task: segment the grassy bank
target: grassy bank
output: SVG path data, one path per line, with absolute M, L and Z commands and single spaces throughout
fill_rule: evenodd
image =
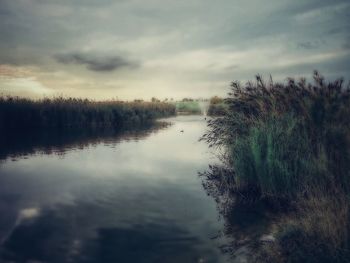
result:
M 112 101 L 98 102 L 86 100 L 70 98 L 64 98 L 44 99 L 36 101 L 22 98 L 12 97 L 0 97 L 0 130 L 9 130 L 25 128 L 50 128 L 73 127 L 99 127 L 101 126 L 120 127 L 127 124 L 136 124 L 151 121 L 157 118 L 171 116 L 175 114 L 175 107 L 169 103 L 157 102 L 132 102 Z
M 203 137 L 210 145 L 220 147 L 224 150 L 223 160 L 226 172 L 221 172 L 207 178 L 206 184 L 221 195 L 220 201 L 230 207 L 235 202 L 250 204 L 263 201 L 271 206 L 276 206 L 287 212 L 283 215 L 279 215 L 274 227 L 266 230 L 275 237 L 274 242 L 256 247 L 254 256 L 257 262 L 349 262 L 350 238 L 349 204 L 350 184 L 350 86 L 345 87 L 342 80 L 327 83 L 316 71 L 313 83 L 308 83 L 303 79 L 297 81 L 290 79 L 284 84 L 270 82 L 266 83 L 258 76 L 255 82 L 250 82 L 243 86 L 236 82 L 232 83 L 232 91 L 227 99 L 228 111 L 223 117 L 209 121 L 209 132 Z

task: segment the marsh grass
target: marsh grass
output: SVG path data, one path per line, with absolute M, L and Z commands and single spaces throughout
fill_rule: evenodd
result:
M 301 198 L 298 203 L 298 208 L 296 212 L 287 216 L 283 216 L 275 228 L 274 233 L 276 237 L 276 242 L 267 244 L 259 244 L 255 249 L 255 253 L 252 261 L 261 263 L 268 262 L 289 262 L 324 263 L 333 262 L 344 263 L 350 261 L 350 255 L 349 236 L 350 232 L 349 223 L 349 201 L 347 196 L 342 194 L 335 196 L 325 196 L 321 192 L 307 198 Z
M 233 224 L 228 212 L 233 210 L 237 203 L 248 206 L 262 202 L 268 210 L 272 207 L 277 208 L 272 226 L 266 228 L 266 233 L 275 236 L 275 242 L 261 243 L 259 237 L 254 243 L 251 262 L 350 262 L 350 221 L 349 214 L 350 182 L 350 85 L 345 86 L 343 79 L 327 82 L 315 71 L 313 83 L 307 83 L 305 79 L 298 81 L 289 78 L 286 84 L 274 83 L 271 79 L 266 84 L 259 75 L 254 82 L 248 82 L 244 87 L 236 82 L 232 83 L 232 90 L 225 102 L 229 106 L 226 115 L 209 120 L 207 133 L 202 137 L 210 146 L 219 148 L 224 152 L 221 156 L 223 163 L 221 167 L 210 167 L 210 172 L 205 174 L 203 183 L 209 194 L 215 197 L 228 226 Z
M 303 79 L 297 82 L 291 78 L 286 84 L 273 83 L 272 79 L 267 85 L 258 75 L 255 83 L 249 82 L 243 87 L 237 82 L 232 83 L 232 91 L 226 101 L 229 108 L 227 114 L 222 117 L 209 120 L 208 126 L 210 130 L 201 138 L 208 142 L 210 146 L 220 147 L 226 151 L 225 161 L 234 171 L 231 175 L 236 184 L 226 185 L 232 191 L 256 194 L 262 198 L 286 198 L 293 199 L 299 193 L 305 193 L 316 184 L 320 188 L 332 191 L 336 189 L 349 190 L 350 183 L 350 140 L 350 88 L 343 85 L 343 80 L 326 83 L 322 77 L 315 71 L 313 84 L 308 83 Z
M 74 127 L 105 127 L 107 126 L 119 128 L 127 124 L 137 124 L 153 120 L 156 118 L 171 116 L 175 114 L 175 107 L 169 103 L 157 102 L 133 102 L 111 101 L 98 102 L 72 98 L 62 98 L 44 99 L 35 101 L 33 100 L 15 97 L 0 97 L 0 130 L 8 130 L 26 128 L 51 128 Z

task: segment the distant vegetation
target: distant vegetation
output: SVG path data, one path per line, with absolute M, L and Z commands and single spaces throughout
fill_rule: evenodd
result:
M 327 83 L 322 76 L 315 72 L 314 83 L 307 83 L 304 78 L 299 81 L 289 79 L 287 85 L 273 82 L 266 83 L 258 76 L 255 82 L 250 82 L 243 86 L 236 82 L 232 83 L 232 90 L 227 100 L 228 112 L 221 118 L 209 120 L 209 132 L 202 137 L 211 145 L 224 149 L 223 160 L 225 167 L 212 169 L 212 173 L 207 175 L 205 185 L 210 191 L 220 196 L 219 200 L 224 207 L 223 211 L 230 211 L 235 203 L 250 205 L 259 202 L 279 207 L 288 213 L 279 214 L 273 228 L 265 230 L 274 237 L 274 241 L 258 245 L 254 249 L 256 262 L 350 262 L 350 219 L 349 209 L 350 187 L 350 86 L 345 87 L 342 79 Z
M 176 110 L 178 114 L 201 114 L 202 112 L 198 101 L 191 99 L 185 98 L 181 101 L 175 102 Z
M 124 125 L 135 124 L 151 121 L 157 118 L 175 115 L 175 106 L 169 103 L 161 102 L 149 102 L 137 101 L 133 102 L 111 101 L 98 102 L 72 98 L 64 98 L 44 99 L 36 101 L 22 98 L 12 97 L 0 97 L 0 131 L 24 128 L 52 128 L 75 127 L 84 127 L 88 126 L 93 127 L 109 126 L 118 128 Z
M 224 99 L 216 96 L 215 96 L 210 99 L 210 101 L 209 108 L 207 114 L 209 116 L 224 116 L 227 110 L 227 104 L 226 104 Z

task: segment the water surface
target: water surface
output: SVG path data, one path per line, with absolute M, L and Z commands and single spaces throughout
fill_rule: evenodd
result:
M 216 238 L 224 228 L 219 220 L 214 200 L 206 195 L 197 173 L 206 169 L 209 163 L 215 161 L 205 144 L 197 141 L 205 130 L 205 122 L 202 116 L 182 116 L 167 120 L 172 122 L 172 126 L 149 127 L 132 132 L 104 134 L 100 136 L 84 134 L 83 138 L 69 134 L 39 136 L 41 139 L 21 141 L 22 147 L 8 142 L 1 151 L 0 160 L 0 222 L 1 262 L 165 262 L 227 262 L 218 248 L 220 244 Z

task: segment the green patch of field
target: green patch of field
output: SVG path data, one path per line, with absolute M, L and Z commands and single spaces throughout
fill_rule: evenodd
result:
M 195 101 L 182 101 L 180 102 L 175 102 L 176 112 L 179 114 L 201 114 L 202 112 L 200 107 L 199 102 Z

